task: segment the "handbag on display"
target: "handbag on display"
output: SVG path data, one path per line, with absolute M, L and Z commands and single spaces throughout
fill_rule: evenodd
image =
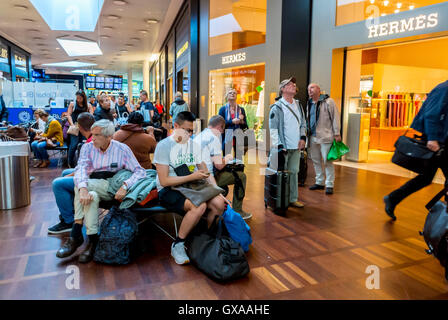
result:
M 395 151 L 392 160 L 393 163 L 406 169 L 410 170 L 419 174 L 423 174 L 427 168 L 432 166 L 432 163 L 436 160 L 436 156 L 441 153 L 442 149 L 438 152 L 434 152 L 427 148 L 427 143 L 425 140 L 413 138 L 404 135 L 399 137 L 395 144 Z
M 73 125 L 71 125 L 67 131 L 67 134 L 74 135 L 74 136 L 78 136 L 79 134 L 79 128 L 77 124 Z

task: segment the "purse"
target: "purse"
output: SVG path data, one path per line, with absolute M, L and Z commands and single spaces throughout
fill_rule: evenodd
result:
M 426 147 L 427 142 L 423 140 L 409 137 L 405 135 L 399 137 L 394 146 L 396 147 L 394 154 L 392 158 L 392 162 L 397 165 L 414 172 L 419 174 L 423 174 L 427 168 L 431 167 L 436 159 L 436 155 L 440 154 L 442 152 L 442 148 L 437 154 Z
M 220 282 L 233 280 L 241 278 L 247 275 L 251 271 L 243 250 L 240 245 L 228 236 L 228 232 L 220 216 L 216 216 L 211 228 L 206 232 L 193 237 L 191 241 L 187 246 L 190 259 L 194 265 L 212 279 Z
M 74 135 L 74 136 L 78 136 L 79 134 L 79 128 L 77 124 L 73 125 L 71 125 L 67 131 L 67 134 Z

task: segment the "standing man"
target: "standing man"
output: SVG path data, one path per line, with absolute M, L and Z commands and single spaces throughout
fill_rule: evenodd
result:
M 427 143 L 427 148 L 434 152 L 438 152 L 443 145 L 447 148 L 448 138 L 448 80 L 435 87 L 429 94 L 421 109 L 410 126 L 424 135 L 423 138 Z M 396 206 L 403 200 L 410 195 L 431 184 L 438 169 L 441 168 L 445 177 L 445 186 L 448 186 L 448 153 L 445 149 L 429 167 L 425 168 L 425 172 L 412 179 L 395 191 L 384 197 L 385 207 L 386 212 L 393 220 L 397 220 L 394 211 Z M 448 199 L 448 194 L 445 198 Z
M 279 86 L 279 94 L 281 97 L 270 107 L 269 122 L 270 133 L 272 144 L 270 160 L 272 166 L 273 158 L 283 155 L 285 160 L 284 166 L 290 173 L 290 205 L 294 207 L 301 208 L 305 205 L 298 200 L 298 175 L 300 164 L 300 150 L 304 150 L 306 143 L 306 118 L 302 107 L 299 101 L 294 99 L 297 92 L 296 79 L 292 77 L 281 82 Z
M 170 108 L 169 113 L 172 118 L 172 126 L 174 129 L 174 123 L 177 116 L 180 112 L 189 111 L 189 107 L 187 103 L 183 100 L 183 96 L 181 92 L 177 92 L 175 96 L 175 101 L 171 104 Z
M 332 161 L 327 161 L 327 156 L 334 140 L 341 142 L 340 127 L 340 116 L 334 100 L 325 94 L 321 94 L 321 88 L 316 83 L 311 83 L 308 87 L 308 91 L 309 99 L 307 104 L 309 132 L 310 153 L 316 174 L 315 184 L 308 189 L 313 190 L 324 190 L 327 195 L 333 194 L 334 190 L 334 185 L 335 175 L 334 166 Z M 325 168 L 325 176 L 322 167 L 322 160 Z
M 148 98 L 148 94 L 145 90 L 141 90 L 143 91 L 140 91 L 140 98 L 141 102 L 137 106 L 137 108 L 144 117 L 144 123 L 149 123 L 153 121 L 155 107 L 154 106 L 149 100 Z

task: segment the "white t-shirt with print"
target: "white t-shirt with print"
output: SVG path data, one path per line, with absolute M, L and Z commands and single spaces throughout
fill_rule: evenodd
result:
M 187 143 L 182 144 L 178 143 L 174 140 L 174 134 L 164 139 L 158 143 L 155 150 L 153 164 L 160 164 L 169 166 L 169 176 L 178 176 L 173 169 L 185 164 L 188 166 L 191 173 L 197 170 L 197 165 L 204 161 L 204 155 L 199 144 L 198 144 L 191 139 L 189 139 Z M 163 188 L 160 183 L 158 175 L 156 180 L 158 192 Z
M 213 166 L 212 157 L 218 156 L 222 157 L 223 153 L 222 151 L 221 136 L 217 137 L 210 128 L 206 128 L 199 134 L 194 138 L 194 142 L 198 143 L 201 147 L 204 153 L 204 157 L 203 159 L 207 166 L 209 173 L 213 174 L 214 170 Z

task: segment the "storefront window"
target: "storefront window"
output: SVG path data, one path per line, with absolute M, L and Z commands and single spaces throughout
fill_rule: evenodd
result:
M 226 94 L 232 88 L 236 89 L 238 93 L 237 102 L 240 106 L 244 108 L 246 113 L 248 125 L 250 129 L 254 129 L 258 140 L 262 139 L 260 129 L 263 129 L 264 109 L 264 98 L 265 64 L 254 64 L 245 66 L 225 69 L 213 70 L 209 72 L 209 118 L 218 114 L 220 108 L 226 104 Z
M 435 39 L 429 41 L 408 43 L 392 46 L 387 46 L 364 50 L 352 50 L 347 52 L 345 95 L 344 131 L 351 150 L 355 150 L 357 154 L 349 155 L 356 161 L 370 161 L 374 159 L 380 159 L 385 163 L 389 161 L 395 148 L 394 144 L 398 137 L 406 133 L 420 109 L 428 94 L 434 87 L 448 79 L 448 62 L 444 56 L 448 49 L 448 39 Z M 410 130 L 409 134 L 415 133 Z
M 266 40 L 266 34 L 267 0 L 210 0 L 209 25 L 209 54 L 214 55 L 264 43 Z
M 336 0 L 337 4 L 336 25 L 338 26 L 352 23 L 369 19 L 371 17 L 377 17 L 384 16 L 414 9 L 439 3 L 443 3 L 447 1 L 439 0 L 410 0 L 412 1 L 404 0 Z

